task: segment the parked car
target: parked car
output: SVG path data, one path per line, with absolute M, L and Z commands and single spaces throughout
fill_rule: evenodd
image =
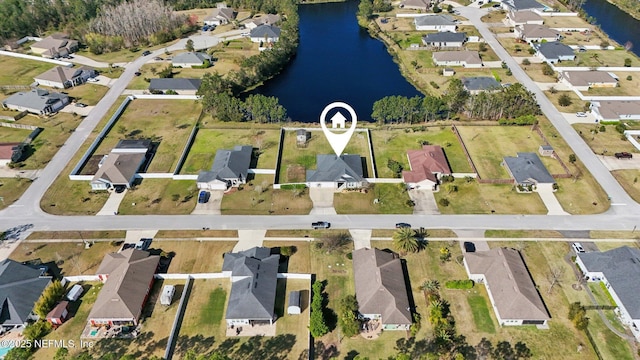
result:
M 585 251 L 582 245 L 578 242 L 573 242 L 572 245 L 573 250 L 577 253 L 584 253 Z
M 88 78 L 87 81 L 90 82 L 99 82 L 99 80 L 95 78 Z
M 147 50 L 145 50 L 144 52 L 143 50 L 142 56 L 147 56 L 151 54 L 151 52 Z
M 587 117 L 587 114 L 584 112 L 577 112 L 576 115 L 578 117 Z
M 138 71 L 133 74 L 136 76 L 141 76 L 142 73 Z
M 579 46 L 578 49 L 579 52 L 585 52 L 587 51 L 586 47 L 582 46 Z
M 164 59 L 160 57 L 155 57 L 154 60 L 157 61 L 161 61 Z
M 125 191 L 126 190 L 126 186 L 122 185 L 117 185 L 115 186 L 114 187 L 114 191 L 117 193 L 121 193 Z
M 83 108 L 87 107 L 87 105 L 83 103 L 75 103 L 75 106 L 78 107 Z
M 634 156 L 631 153 L 627 152 L 619 152 L 614 154 L 617 159 L 630 159 Z
M 142 250 L 147 250 L 149 247 L 152 241 L 152 239 L 150 238 L 141 238 L 136 244 L 135 249 Z
M 402 222 L 400 223 L 396 223 L 395 226 L 396 229 L 403 228 L 411 228 L 411 225 L 407 223 L 402 223 Z
M 200 191 L 198 198 L 198 203 L 202 204 L 208 202 L 210 195 L 211 194 L 207 191 Z
M 318 222 L 313 222 L 312 224 L 312 228 L 315 229 L 326 229 L 330 228 L 330 223 L 325 221 L 320 221 Z

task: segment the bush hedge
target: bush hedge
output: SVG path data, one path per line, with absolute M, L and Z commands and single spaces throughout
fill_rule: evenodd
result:
M 473 288 L 474 284 L 475 283 L 471 280 L 467 279 L 468 280 L 453 280 L 445 282 L 445 287 L 449 289 L 469 289 Z
M 300 189 L 304 189 L 306 188 L 306 184 L 285 184 L 281 185 L 280 189 L 287 190 Z

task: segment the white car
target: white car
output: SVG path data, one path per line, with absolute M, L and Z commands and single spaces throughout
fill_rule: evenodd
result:
M 575 252 L 578 253 L 584 253 L 585 251 L 583 247 L 580 242 L 574 242 L 576 243 L 572 243 L 572 247 Z
M 95 78 L 88 78 L 87 81 L 90 82 L 99 82 L 99 80 Z
M 583 112 L 577 112 L 576 115 L 578 117 L 587 117 L 587 114 Z

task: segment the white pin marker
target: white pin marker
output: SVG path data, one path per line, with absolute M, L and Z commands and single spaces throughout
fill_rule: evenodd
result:
M 320 116 L 320 121 L 321 127 L 327 139 L 337 156 L 340 156 L 346 147 L 355 130 L 357 121 L 357 116 L 354 109 L 349 105 L 343 102 L 333 102 L 325 107 Z M 326 120 L 328 112 L 335 108 L 342 108 L 348 111 L 351 119 L 351 125 L 345 132 L 333 132 L 327 127 Z M 348 119 L 338 110 L 331 118 L 331 128 L 336 129 L 345 129 L 345 121 Z

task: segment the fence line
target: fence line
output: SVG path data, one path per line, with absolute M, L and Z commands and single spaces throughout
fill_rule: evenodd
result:
M 465 143 L 464 142 L 455 125 L 452 125 L 452 130 L 456 136 L 461 145 L 467 159 L 474 173 L 477 174 L 476 179 L 480 182 L 481 178 L 480 174 L 479 174 L 477 169 L 471 158 L 468 150 Z
M 42 57 L 29 55 L 18 53 L 7 51 L 0 50 L 0 55 L 2 55 L 20 58 L 38 61 L 51 63 L 67 67 L 72 67 L 73 63 L 69 62 L 50 59 Z
M 167 346 L 165 350 L 164 359 L 167 360 L 171 360 L 172 358 L 175 345 L 184 314 L 184 310 L 185 310 L 188 299 L 193 281 L 190 277 L 186 279 L 183 291 L 180 300 L 176 314 L 169 337 L 168 336 Z
M 0 127 L 5 127 L 21 129 L 31 130 L 33 131 L 39 128 L 39 127 L 31 125 L 22 124 L 10 123 L 0 122 Z

